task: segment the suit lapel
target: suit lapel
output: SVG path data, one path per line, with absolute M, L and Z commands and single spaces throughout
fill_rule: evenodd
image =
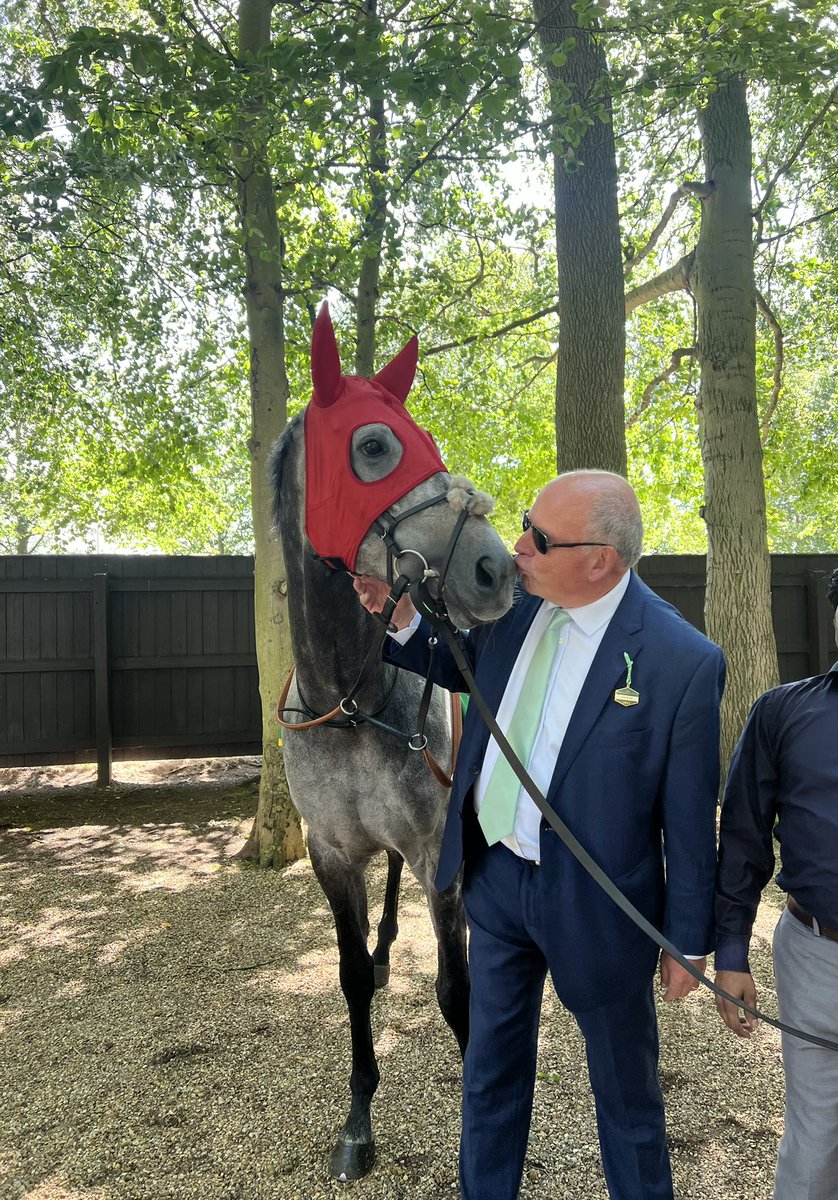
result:
M 493 680 L 499 687 L 496 709 L 505 690 L 516 661 L 534 619 L 543 602 L 539 598 L 522 594 L 514 609 L 510 620 L 499 622 L 490 635 L 491 643 L 486 645 L 491 655 L 491 671 Z
M 645 605 L 643 586 L 632 571 L 632 577 L 623 599 L 605 631 L 576 703 L 561 746 L 549 791 L 555 792 L 589 734 L 594 724 L 616 689 L 625 684 L 626 674 L 625 652 L 635 661 L 641 654 L 643 643 L 641 636 L 643 610 Z

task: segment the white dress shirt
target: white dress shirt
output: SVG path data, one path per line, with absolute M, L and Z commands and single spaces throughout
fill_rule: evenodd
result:
M 546 795 L 569 722 L 583 685 L 605 631 L 629 584 L 631 573 L 627 572 L 611 591 L 590 604 L 567 610 L 571 620 L 561 630 L 558 647 L 551 670 L 544 706 L 532 750 L 525 767 L 539 790 Z M 513 667 L 497 715 L 498 726 L 506 734 L 525 677 L 536 646 L 557 606 L 545 600 L 536 614 Z M 538 861 L 540 856 L 539 841 L 541 813 L 527 793 L 520 786 L 513 834 L 503 840 L 504 845 L 526 859 Z M 495 738 L 490 737 L 474 791 L 475 808 L 479 812 L 491 773 L 500 751 Z
M 627 572 L 611 591 L 590 604 L 567 610 L 571 620 L 562 630 L 548 682 L 547 694 L 533 748 L 525 766 L 539 790 L 546 794 L 570 718 L 603 635 L 629 584 L 631 572 Z M 545 599 L 533 620 L 510 675 L 497 715 L 497 722 L 505 735 L 536 646 L 557 606 Z M 501 841 L 519 856 L 535 861 L 539 860 L 539 834 L 541 814 L 529 795 L 520 786 L 513 834 Z M 491 773 L 500 751 L 495 739 L 490 736 L 479 775 L 474 788 L 475 809 L 479 812 Z M 405 644 L 419 625 L 418 613 L 406 628 L 391 635 L 400 644 Z

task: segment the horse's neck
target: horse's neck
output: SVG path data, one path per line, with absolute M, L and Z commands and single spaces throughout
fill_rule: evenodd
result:
M 304 507 L 305 487 L 302 424 L 298 419 L 288 429 L 282 484 L 282 500 L 277 513 L 287 575 L 291 640 L 299 688 L 305 701 L 318 713 L 330 711 L 354 686 L 361 672 L 367 652 L 379 627 L 360 604 L 347 573 L 329 569 L 315 559 L 304 532 Z M 385 666 L 378 657 L 372 664 L 357 699 L 362 711 L 373 712 L 385 701 L 392 679 L 392 669 Z
M 299 688 L 306 702 L 318 713 L 330 710 L 349 692 L 360 676 L 368 650 L 377 633 L 377 624 L 361 606 L 347 574 L 328 569 L 314 560 L 298 560 L 288 576 L 289 614 L 292 644 Z M 368 712 L 383 703 L 390 685 L 392 669 L 387 669 L 378 656 L 370 666 L 358 697 L 359 707 Z

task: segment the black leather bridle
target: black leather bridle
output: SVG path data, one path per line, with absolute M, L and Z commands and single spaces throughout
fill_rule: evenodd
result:
M 364 713 L 359 710 L 356 697 L 379 659 L 384 640 L 389 632 L 396 631 L 391 618 L 398 602 L 407 591 L 422 588 L 422 595 L 430 598 L 432 584 L 447 619 L 447 613 L 441 599 L 448 572 L 461 532 L 470 513 L 468 500 L 457 518 L 446 548 L 441 569 L 432 568 L 420 551 L 399 545 L 395 534 L 399 525 L 410 516 L 448 500 L 448 491 L 433 496 L 396 514 L 387 509 L 372 524 L 387 550 L 387 578 L 391 589 L 382 611 L 373 615 L 380 625 L 369 647 L 357 679 L 350 690 L 330 713 L 316 714 L 301 697 L 304 709 L 288 708 L 285 703 L 293 674 L 289 676 L 276 710 L 277 721 L 286 730 L 300 730 L 322 725 L 335 728 L 344 728 L 370 724 L 404 741 L 410 749 L 424 754 L 433 773 L 444 786 L 450 787 L 452 782 L 430 753 L 425 728 L 433 691 L 431 677 L 426 679 L 419 705 L 416 732 L 408 735 L 380 720 L 378 715 L 386 706 L 390 693 L 376 713 Z M 338 559 L 320 559 L 331 567 L 355 575 Z M 284 715 L 292 713 L 305 716 L 304 722 L 288 722 Z M 399 565 L 406 562 L 408 570 Z M 434 638 L 431 653 L 437 643 Z

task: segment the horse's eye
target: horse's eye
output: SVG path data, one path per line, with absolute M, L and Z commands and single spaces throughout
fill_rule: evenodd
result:
M 361 445 L 362 452 L 369 458 L 378 458 L 386 452 L 386 448 L 378 438 L 367 438 Z

